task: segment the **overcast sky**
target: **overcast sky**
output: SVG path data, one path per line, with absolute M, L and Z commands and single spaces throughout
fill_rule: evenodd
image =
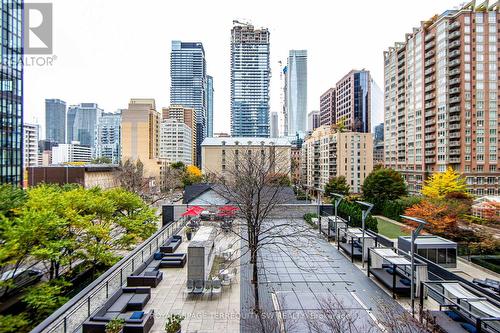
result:
M 352 69 L 368 69 L 379 86 L 383 89 L 383 51 L 397 41 L 402 41 L 407 33 L 422 20 L 457 6 L 462 2 L 447 0 L 420 0 L 416 2 L 407 0 L 324 1 L 228 0 L 221 1 L 113 0 L 53 0 L 54 18 L 53 35 L 55 60 L 53 66 L 25 67 L 25 122 L 37 121 L 44 127 L 44 98 L 59 98 L 65 100 L 68 105 L 84 102 L 96 102 L 107 112 L 126 107 L 131 97 L 155 97 L 158 110 L 169 104 L 169 60 L 172 40 L 199 41 L 204 44 L 208 73 L 214 77 L 214 132 L 230 132 L 230 32 L 233 19 L 246 20 L 270 30 L 272 79 L 271 86 L 271 111 L 280 111 L 279 59 L 285 62 L 289 49 L 308 49 L 308 112 L 319 109 L 319 96 Z M 383 121 L 382 109 L 372 117 L 374 124 Z

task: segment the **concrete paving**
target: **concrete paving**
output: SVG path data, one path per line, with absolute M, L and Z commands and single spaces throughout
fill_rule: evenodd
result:
M 154 309 L 155 313 L 155 323 L 150 332 L 155 333 L 164 333 L 166 320 L 169 315 L 174 314 L 184 315 L 185 319 L 182 323 L 182 332 L 189 333 L 231 333 L 239 331 L 240 300 L 239 271 L 231 286 L 224 286 L 221 294 L 210 297 L 210 295 L 196 296 L 189 296 L 184 293 L 187 277 L 187 265 L 183 268 L 165 268 L 161 269 L 164 275 L 162 281 L 156 288 L 152 288 L 151 298 L 145 308 L 145 312 Z M 216 238 L 216 253 L 227 249 L 234 241 L 234 236 L 221 234 Z M 185 239 L 175 253 L 186 253 L 189 242 Z

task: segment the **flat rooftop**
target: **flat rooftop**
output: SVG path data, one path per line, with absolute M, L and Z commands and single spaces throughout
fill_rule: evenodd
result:
M 427 245 L 438 244 L 451 244 L 456 245 L 456 243 L 452 241 L 438 236 L 430 235 L 424 235 L 422 236 L 418 236 L 415 241 L 415 244 L 423 244 Z M 411 236 L 399 236 L 399 238 L 401 238 L 409 242 L 411 242 Z

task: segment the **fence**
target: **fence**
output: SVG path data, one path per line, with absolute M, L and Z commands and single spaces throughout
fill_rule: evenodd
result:
M 108 298 L 125 285 L 127 278 L 135 269 L 149 258 L 170 236 L 179 232 L 183 225 L 184 221 L 178 220 L 163 227 L 125 257 L 108 270 L 102 275 L 32 330 L 32 333 L 66 333 L 79 331 L 83 322 L 95 311 L 103 305 Z

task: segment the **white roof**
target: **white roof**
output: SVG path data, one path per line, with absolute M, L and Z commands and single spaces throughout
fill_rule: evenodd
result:
M 266 146 L 272 146 L 270 145 L 279 146 L 292 146 L 289 140 L 285 138 L 273 138 L 251 137 L 222 137 L 216 138 L 212 137 L 210 138 L 205 138 L 201 146 L 222 146 L 224 142 L 224 144 L 228 146 L 235 146 L 237 142 L 240 146 L 248 146 L 249 144 L 252 146 L 258 146 L 262 144 L 262 143 Z
M 494 317 L 500 317 L 500 309 L 493 304 L 485 300 L 480 300 L 481 296 L 476 295 L 466 289 L 458 283 L 443 283 L 442 285 L 445 290 L 450 294 L 457 298 L 464 299 L 468 300 L 468 303 L 477 310 L 489 316 Z
M 480 203 L 483 202 L 500 202 L 500 196 L 496 196 L 488 195 L 486 196 L 482 196 L 484 197 L 477 198 L 474 200 L 474 204 Z

